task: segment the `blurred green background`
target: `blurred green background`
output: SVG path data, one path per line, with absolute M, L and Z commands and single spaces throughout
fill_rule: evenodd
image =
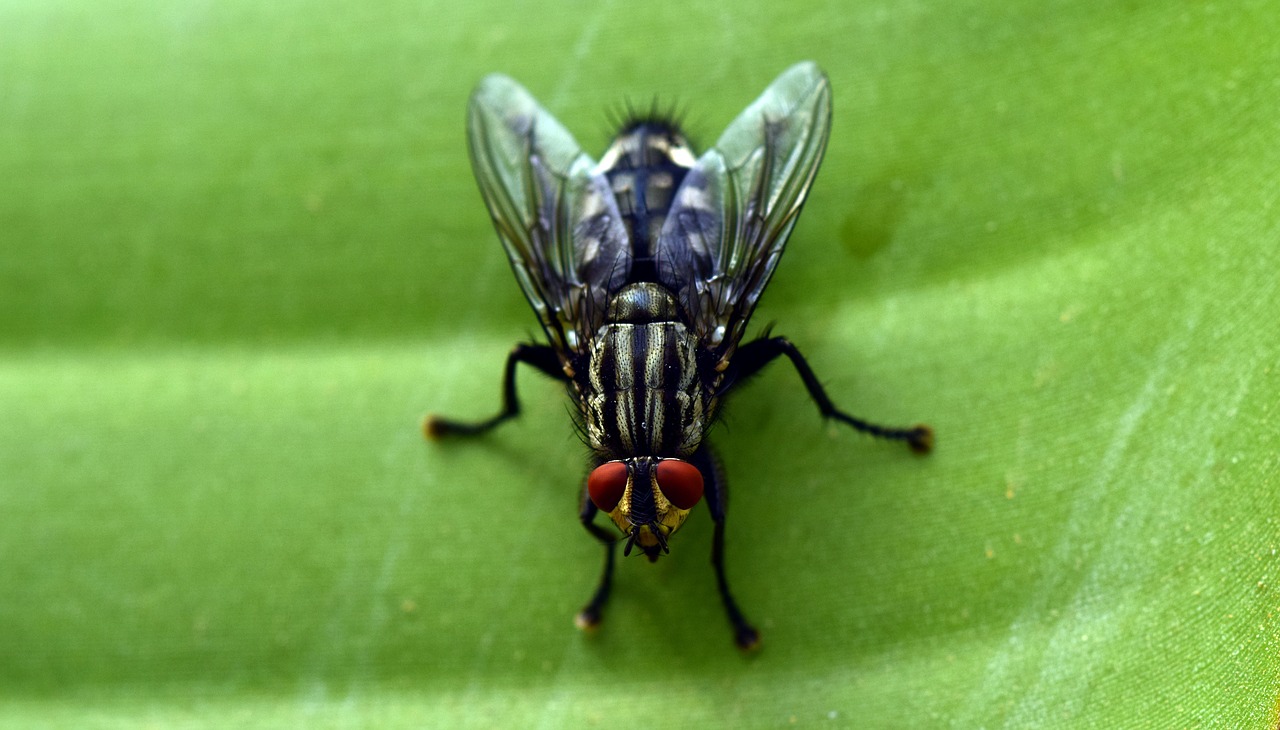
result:
M 920 727 L 1275 728 L 1280 691 L 1276 249 L 1280 223 L 1280 3 L 1017 1 L 814 3 L 358 3 L 6 0 L 0 18 L 0 727 Z M 708 142 L 788 64 L 809 57 L 829 71 L 836 100 L 828 159 L 753 329 L 772 321 L 804 350 L 838 403 L 860 416 L 892 423 L 931 422 L 940 441 L 929 459 L 822 424 L 790 369 L 777 366 L 742 392 L 716 433 L 734 487 L 727 560 L 741 603 L 765 636 L 761 654 L 744 658 L 732 648 L 708 564 L 711 524 L 700 510 L 658 565 L 623 560 L 603 630 L 584 637 L 570 623 L 598 577 L 600 549 L 576 523 L 575 494 L 585 463 L 558 386 L 524 374 L 525 418 L 476 443 L 423 444 L 416 429 L 425 411 L 480 417 L 497 408 L 502 357 L 535 329 L 472 183 L 462 117 L 470 87 L 490 70 L 514 74 L 595 153 L 608 141 L 607 110 L 655 96 L 684 104 L 694 139 Z

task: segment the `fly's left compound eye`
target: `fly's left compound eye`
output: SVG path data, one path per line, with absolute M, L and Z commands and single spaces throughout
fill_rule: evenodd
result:
M 589 496 L 594 504 L 601 510 L 607 513 L 612 511 L 620 501 L 625 492 L 628 477 L 626 464 L 621 461 L 610 461 L 595 467 L 589 475 L 587 484 Z
M 656 467 L 656 475 L 659 488 L 664 496 L 676 507 L 683 510 L 689 510 L 700 501 L 704 490 L 703 478 L 699 470 L 690 463 L 677 459 L 666 459 L 659 462 Z

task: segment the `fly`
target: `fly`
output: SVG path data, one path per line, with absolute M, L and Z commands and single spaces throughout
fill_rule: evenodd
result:
M 697 157 L 674 119 L 653 113 L 629 118 L 598 163 L 585 154 L 570 134 L 518 83 L 503 75 L 486 76 L 470 99 L 467 128 L 473 170 L 516 277 L 542 325 L 549 344 L 521 343 L 506 358 L 501 412 L 485 421 L 463 422 L 428 416 L 423 428 L 431 438 L 480 434 L 519 414 L 515 370 L 522 362 L 566 384 L 584 440 L 591 450 L 591 468 L 581 492 L 580 522 L 606 549 L 600 584 L 575 621 L 584 629 L 598 625 L 611 589 L 616 542 L 657 561 L 694 506 L 705 499 L 714 524 L 712 559 L 720 595 L 737 644 L 746 650 L 759 644 L 759 634 L 738 608 L 724 574 L 726 479 L 705 438 L 730 391 L 780 356 L 788 357 L 823 416 L 877 437 L 904 442 L 919 454 L 931 450 L 932 432 L 928 427 L 886 428 L 853 417 L 836 407 L 797 348 L 786 338 L 767 335 L 740 345 L 746 325 L 779 260 L 818 169 L 830 130 L 831 97 L 828 79 L 814 63 L 802 62 L 789 68 L 734 120 L 712 148 Z M 608 515 L 621 535 L 594 523 L 598 511 Z

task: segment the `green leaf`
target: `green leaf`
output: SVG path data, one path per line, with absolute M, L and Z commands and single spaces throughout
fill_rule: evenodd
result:
M 1280 719 L 1278 314 L 1280 4 L 1271 0 L 1225 4 L 1040 2 L 624 4 L 181 2 L 15 0 L 0 7 L 0 694 L 0 725 L 11 727 L 478 727 L 685 726 L 1274 728 Z M 599 575 L 601 550 L 576 522 L 576 494 L 586 463 L 559 387 L 522 371 L 523 418 L 476 442 L 423 443 L 417 425 L 425 411 L 479 418 L 497 409 L 503 355 L 534 328 L 470 178 L 462 126 L 470 86 L 492 70 L 516 75 L 590 150 L 604 149 L 607 110 L 653 97 L 681 102 L 695 140 L 710 141 L 778 72 L 811 57 L 829 72 L 835 97 L 833 137 L 813 194 L 752 329 L 772 321 L 802 349 L 838 404 L 870 420 L 934 425 L 939 447 L 926 459 L 821 422 L 794 373 L 780 363 L 741 391 L 714 436 L 733 485 L 727 564 L 739 601 L 763 632 L 764 650 L 747 658 L 733 650 L 708 563 L 711 524 L 699 510 L 657 564 L 624 559 L 603 627 L 588 637 L 571 624 Z

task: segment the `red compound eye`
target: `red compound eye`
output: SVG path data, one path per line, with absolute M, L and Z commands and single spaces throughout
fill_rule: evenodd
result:
M 589 496 L 594 504 L 601 510 L 607 513 L 612 512 L 621 499 L 626 489 L 628 477 L 626 464 L 621 461 L 611 461 L 600 465 L 593 469 L 589 475 L 587 484 Z
M 658 485 L 662 493 L 672 504 L 681 509 L 689 510 L 699 502 L 703 494 L 703 478 L 699 470 L 690 463 L 676 459 L 665 459 L 657 463 L 656 472 Z

